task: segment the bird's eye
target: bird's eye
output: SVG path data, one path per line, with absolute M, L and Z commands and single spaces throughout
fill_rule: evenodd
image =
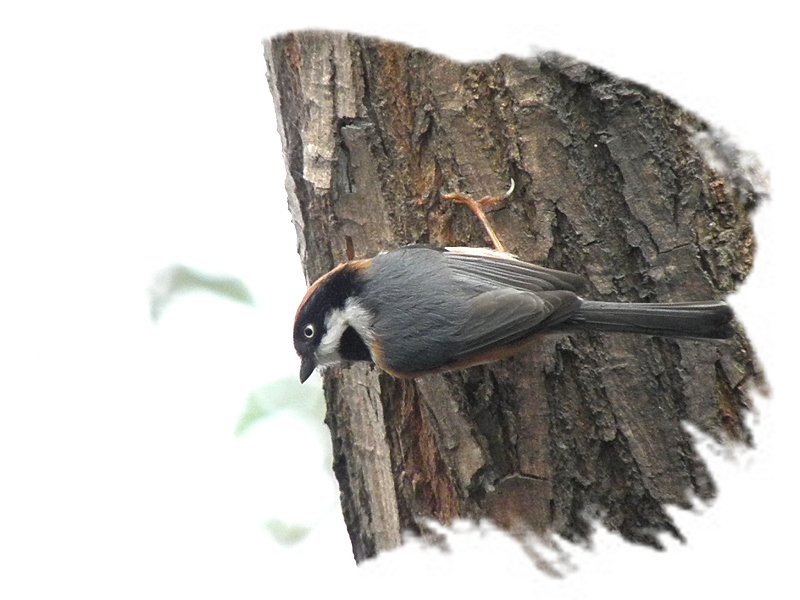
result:
M 309 324 L 307 325 L 306 325 L 303 331 L 304 336 L 309 339 L 313 338 L 315 333 L 315 329 L 313 325 Z

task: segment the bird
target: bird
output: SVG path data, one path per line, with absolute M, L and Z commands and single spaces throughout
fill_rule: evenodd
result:
M 377 254 L 374 258 L 347 260 L 311 284 L 295 315 L 293 338 L 295 349 L 301 359 L 300 380 L 304 383 L 316 368 L 367 360 L 397 378 L 412 378 L 459 369 L 503 359 L 523 350 L 540 333 L 588 330 L 686 338 L 724 339 L 732 335 L 733 310 L 723 301 L 668 303 L 633 303 L 586 300 L 578 294 L 584 282 L 582 276 L 533 264 L 498 249 L 412 245 Z

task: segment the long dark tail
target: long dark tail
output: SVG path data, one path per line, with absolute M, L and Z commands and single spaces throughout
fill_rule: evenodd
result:
M 730 322 L 733 317 L 733 310 L 724 302 L 650 303 L 621 303 L 590 301 L 584 301 L 577 311 L 562 324 L 600 331 L 637 333 L 657 336 L 722 339 L 730 337 L 734 332 Z

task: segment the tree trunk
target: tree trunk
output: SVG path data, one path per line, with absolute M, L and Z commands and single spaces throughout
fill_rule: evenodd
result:
M 683 301 L 719 298 L 735 289 L 752 268 L 754 242 L 749 213 L 765 195 L 748 160 L 707 124 L 652 90 L 553 52 L 526 59 L 504 56 L 487 63 L 461 64 L 422 50 L 345 33 L 305 32 L 282 35 L 264 44 L 288 174 L 287 191 L 307 280 L 311 282 L 344 260 L 347 237 L 352 239 L 358 258 L 408 244 L 488 246 L 481 225 L 467 209 L 441 200 L 440 191 L 461 191 L 477 197 L 501 194 L 513 178 L 517 191 L 489 216 L 506 249 L 526 260 L 585 276 L 584 298 L 620 301 Z M 763 385 L 760 368 L 742 331 L 729 341 L 695 341 L 620 334 L 582 333 L 540 336 L 524 354 L 485 366 L 414 380 L 397 380 L 366 363 L 327 371 L 324 384 L 342 507 L 357 561 L 401 544 L 401 532 L 429 533 L 426 520 L 489 519 L 515 533 L 553 531 L 570 540 L 587 539 L 595 519 L 632 541 L 657 546 L 660 532 L 681 535 L 665 510 L 666 504 L 689 508 L 692 496 L 707 500 L 716 495 L 713 480 L 682 423 L 688 423 L 721 443 L 751 441 L 745 422 L 751 384 Z

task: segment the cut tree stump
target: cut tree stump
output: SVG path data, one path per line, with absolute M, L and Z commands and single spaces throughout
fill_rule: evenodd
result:
M 754 244 L 750 213 L 767 195 L 754 164 L 704 121 L 652 90 L 554 52 L 525 59 L 505 56 L 486 63 L 462 64 L 420 49 L 345 33 L 306 32 L 285 34 L 265 42 L 265 53 L 287 168 L 287 192 L 307 281 L 311 282 L 344 260 L 349 237 L 359 258 L 408 244 L 488 246 L 483 230 L 469 209 L 441 200 L 441 192 L 460 191 L 478 197 L 501 194 L 514 179 L 516 192 L 488 215 L 507 250 L 526 260 L 585 276 L 587 298 L 618 301 L 694 301 L 724 297 L 743 281 L 752 267 Z M 433 536 L 430 523 L 488 519 L 516 534 L 554 532 L 573 542 L 587 540 L 596 521 L 634 542 L 660 547 L 659 534 L 681 535 L 664 507 L 690 507 L 693 498 L 713 499 L 716 487 L 685 423 L 720 443 L 752 443 L 745 421 L 753 386 L 764 386 L 762 373 L 742 329 L 731 341 L 699 341 L 589 332 L 539 336 L 523 354 L 489 365 L 413 380 L 398 380 L 365 363 L 326 371 L 324 387 L 341 502 L 355 557 L 359 561 L 401 544 L 404 531 Z

